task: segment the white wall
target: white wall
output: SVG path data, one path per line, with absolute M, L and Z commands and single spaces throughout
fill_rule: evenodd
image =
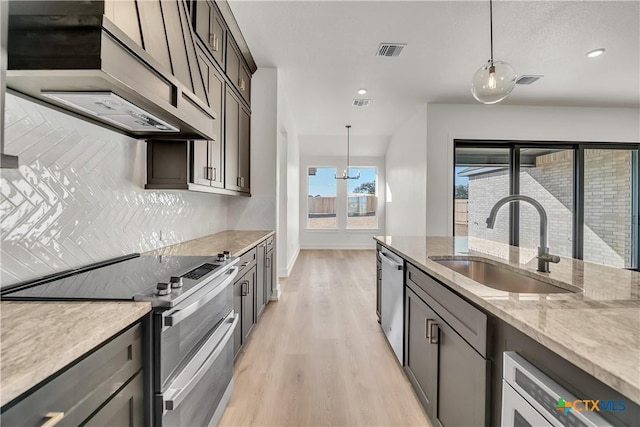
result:
M 385 188 L 386 182 L 384 157 L 350 157 L 350 163 L 353 167 L 376 166 L 378 175 L 378 201 L 377 206 L 378 228 L 365 230 L 351 229 L 346 229 L 346 215 L 337 214 L 338 229 L 307 229 L 308 167 L 321 166 L 336 166 L 340 175 L 345 164 L 345 157 L 303 156 L 301 159 L 299 177 L 300 188 L 299 213 L 300 235 L 300 246 L 304 249 L 364 249 L 375 248 L 375 244 L 372 238 L 377 235 L 383 235 L 385 228 Z M 347 199 L 346 180 L 336 180 L 337 189 L 336 212 L 347 212 Z
M 278 74 L 276 68 L 264 67 L 258 69 L 252 78 L 252 88 L 251 153 L 251 177 L 251 198 L 239 197 L 229 198 L 227 221 L 229 229 L 240 230 L 275 230 L 277 222 L 276 211 L 277 141 L 278 134 L 277 123 L 277 108 Z
M 297 129 L 282 88 L 287 84 L 283 76 L 280 72 L 278 76 L 277 115 L 277 126 L 278 130 L 277 141 L 277 216 L 278 220 L 277 227 L 278 273 L 278 277 L 288 277 L 297 258 L 300 249 L 298 216 L 299 208 L 299 146 Z
M 426 104 L 417 109 L 411 117 L 403 124 L 397 130 L 392 136 L 386 154 L 386 170 L 387 176 L 386 199 L 386 224 L 385 231 L 387 235 L 425 235 L 427 180 L 426 166 L 427 156 L 427 108 Z
M 18 170 L 2 169 L 0 181 L 1 252 L 0 285 L 6 285 L 129 253 L 142 252 L 224 230 L 227 226 L 227 202 L 232 197 L 184 191 L 144 190 L 146 174 L 146 143 L 139 141 L 12 95 L 7 95 L 5 139 L 7 152 L 19 155 L 20 165 Z
M 640 111 L 635 109 L 512 106 L 504 105 L 448 105 L 430 104 L 427 108 L 427 161 L 426 165 L 427 179 L 425 227 L 427 235 L 452 235 L 453 185 L 453 139 L 483 139 L 506 140 L 632 142 L 640 142 Z M 405 201 L 404 208 L 408 209 L 412 206 Z

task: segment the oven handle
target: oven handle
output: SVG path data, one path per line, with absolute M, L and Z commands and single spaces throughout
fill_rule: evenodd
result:
M 232 311 L 222 324 L 211 336 L 183 370 L 181 374 L 175 379 L 163 395 L 163 412 L 166 411 L 176 410 L 184 399 L 204 376 L 222 352 L 233 336 L 236 325 L 237 326 L 240 316 Z M 224 334 L 220 339 L 220 333 Z M 192 371 L 198 367 L 195 373 Z
M 172 310 L 166 311 L 162 314 L 163 320 L 163 328 L 174 326 L 178 324 L 197 311 L 212 300 L 236 278 L 238 271 L 238 267 L 232 267 L 225 273 L 229 275 L 224 281 L 211 291 L 187 306 L 183 308 L 179 308 Z

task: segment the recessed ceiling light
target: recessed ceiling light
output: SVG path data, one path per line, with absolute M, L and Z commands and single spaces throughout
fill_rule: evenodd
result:
M 363 88 L 359 89 L 357 92 L 358 94 L 363 95 L 367 93 L 367 89 Z
M 599 56 L 603 54 L 604 53 L 606 49 L 604 48 L 599 48 L 594 50 L 593 50 L 586 53 L 586 56 L 590 58 L 594 58 Z

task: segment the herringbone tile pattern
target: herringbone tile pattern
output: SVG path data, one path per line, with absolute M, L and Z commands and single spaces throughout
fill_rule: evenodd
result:
M 226 197 L 182 191 L 144 191 L 146 153 L 144 141 L 138 141 L 9 94 L 7 98 L 5 148 L 7 153 L 20 156 L 19 170 L 2 170 L 0 181 L 0 232 L 1 237 L 0 284 L 5 285 L 128 253 L 141 252 L 227 229 Z

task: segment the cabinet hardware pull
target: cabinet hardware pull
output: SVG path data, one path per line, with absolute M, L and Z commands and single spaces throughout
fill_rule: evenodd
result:
M 241 267 L 245 267 L 249 265 L 249 262 L 244 262 L 241 266 Z
M 64 418 L 65 414 L 64 412 L 50 412 L 45 415 L 46 416 L 44 417 L 49 419 L 40 426 L 43 427 L 52 427 L 56 425 L 60 421 Z
M 246 87 L 245 85 L 245 81 L 242 77 L 239 81 L 239 88 L 241 91 L 245 91 Z
M 219 48 L 218 38 L 215 33 L 209 35 L 209 44 L 213 52 L 217 52 Z
M 237 177 L 237 185 L 238 187 L 242 187 L 241 182 L 241 177 Z
M 265 267 L 268 268 L 270 267 L 270 258 L 266 258 L 265 261 L 266 261 L 265 263 Z
M 204 179 L 209 179 L 209 175 L 208 170 L 209 168 L 205 166 L 204 169 Z
M 438 344 L 439 340 L 438 339 L 438 325 L 435 321 L 431 319 L 427 319 L 427 328 L 428 330 L 427 334 L 428 340 L 430 344 Z M 434 329 L 434 325 L 435 327 L 435 332 Z
M 213 174 L 213 178 L 212 176 L 211 180 L 216 181 L 217 179 L 217 175 L 216 168 L 212 168 Z
M 242 294 L 242 296 L 248 296 L 249 292 L 248 287 L 249 289 L 249 283 L 248 281 L 244 281 L 241 283 L 242 289 L 241 288 Z M 245 287 L 246 284 L 246 289 Z
M 429 329 L 431 319 L 425 318 L 425 339 L 428 341 L 430 341 L 430 336 L 429 332 L 430 328 Z

